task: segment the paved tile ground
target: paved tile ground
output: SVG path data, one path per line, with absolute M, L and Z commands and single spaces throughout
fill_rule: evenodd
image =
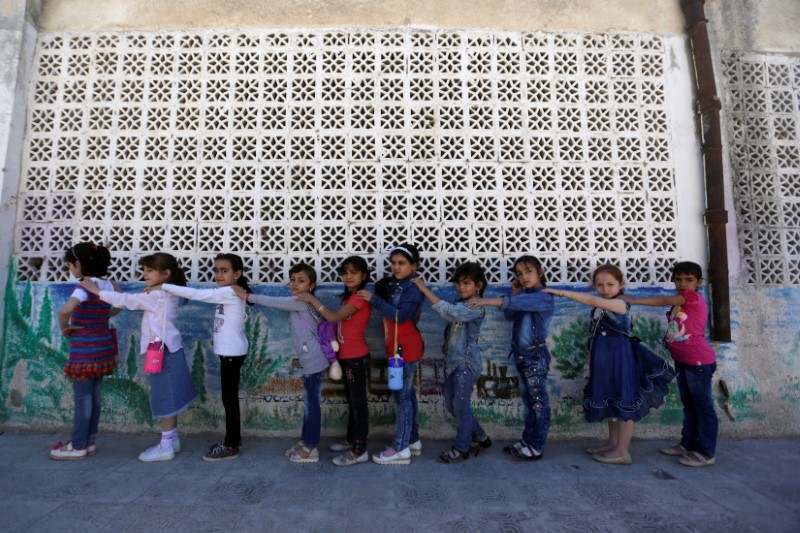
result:
M 155 443 L 155 435 L 101 435 L 96 456 L 81 461 L 59 462 L 48 459 L 47 451 L 57 437 L 45 434 L 18 434 L 7 431 L 0 439 L 0 531 L 129 531 L 133 532 L 368 531 L 447 531 L 458 532 L 519 531 L 574 532 L 595 531 L 800 532 L 800 440 L 749 440 L 720 442 L 716 467 L 692 469 L 678 465 L 674 459 L 657 453 L 671 441 L 636 441 L 633 446 L 634 466 L 599 465 L 582 451 L 587 441 L 550 441 L 543 461 L 523 464 L 502 453 L 503 442 L 459 465 L 439 465 L 434 458 L 450 444 L 440 441 L 424 441 L 424 453 L 409 466 L 381 466 L 371 463 L 343 469 L 329 463 L 336 454 L 324 451 L 320 463 L 301 465 L 288 462 L 281 454 L 289 439 L 248 439 L 239 460 L 206 464 L 201 455 L 214 440 L 213 435 L 190 435 L 182 438 L 183 450 L 172 462 L 143 464 L 135 458 L 140 451 Z M 387 442 L 377 439 L 370 444 L 375 452 Z

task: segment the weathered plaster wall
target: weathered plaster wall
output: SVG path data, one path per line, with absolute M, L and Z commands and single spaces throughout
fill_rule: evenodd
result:
M 184 29 L 218 27 L 304 27 L 433 25 L 438 27 L 512 29 L 561 29 L 595 31 L 635 31 L 666 34 L 681 34 L 683 26 L 681 13 L 676 0 L 604 0 L 599 10 L 597 0 L 438 0 L 328 0 L 232 0 L 213 2 L 202 0 L 47 0 L 41 30 L 50 31 L 123 30 L 136 29 Z
M 706 13 L 715 42 L 711 45 L 720 50 L 746 50 L 800 52 L 800 40 L 797 29 L 800 18 L 800 3 L 795 0 L 712 0 L 706 2 Z

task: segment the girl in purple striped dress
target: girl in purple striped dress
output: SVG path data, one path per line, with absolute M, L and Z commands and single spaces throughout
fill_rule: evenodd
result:
M 50 458 L 57 460 L 80 460 L 96 452 L 95 440 L 98 429 L 101 407 L 101 387 L 103 377 L 111 374 L 117 366 L 117 355 L 116 344 L 109 326 L 109 319 L 112 314 L 111 306 L 80 286 L 75 289 L 59 312 L 59 324 L 63 335 L 69 339 L 69 357 L 64 370 L 65 376 L 72 381 L 74 398 L 74 422 L 71 440 L 64 443 L 59 442 L 50 450 Z M 65 254 L 70 273 L 77 279 L 89 277 L 101 286 L 114 290 L 112 282 L 102 278 L 107 276 L 111 258 L 108 248 L 87 242 L 83 242 L 71 247 Z

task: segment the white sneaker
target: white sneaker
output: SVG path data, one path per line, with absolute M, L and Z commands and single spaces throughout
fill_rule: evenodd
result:
M 417 440 L 416 442 L 412 443 L 409 445 L 410 451 L 413 456 L 420 456 L 422 453 L 422 445 L 421 440 Z
M 181 445 L 179 437 L 175 436 L 172 440 L 172 447 L 175 454 L 179 453 L 181 450 Z
M 90 456 L 95 454 L 97 450 L 96 444 L 92 443 L 94 444 L 91 444 L 87 445 L 86 449 L 87 451 L 87 455 L 89 455 Z
M 139 454 L 138 459 L 143 462 L 147 462 L 168 461 L 174 459 L 175 455 L 174 447 L 162 447 L 161 442 L 157 445 L 149 448 Z
M 385 455 L 385 451 L 378 454 L 373 454 L 372 458 L 373 462 L 383 465 L 405 465 L 410 464 L 412 452 L 409 447 L 406 448 L 391 455 Z
M 49 455 L 51 459 L 63 461 L 68 460 L 81 460 L 86 458 L 88 454 L 86 448 L 78 449 L 73 448 L 71 440 L 64 444 L 63 445 L 60 441 L 50 450 Z

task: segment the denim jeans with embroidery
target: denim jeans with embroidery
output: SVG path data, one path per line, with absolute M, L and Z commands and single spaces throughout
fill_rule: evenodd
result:
M 321 420 L 321 391 L 327 369 L 319 372 L 311 374 L 307 374 L 303 376 L 304 393 L 304 415 L 301 438 L 309 449 L 317 448 L 320 442 Z
M 102 376 L 81 381 L 73 381 L 74 405 L 74 422 L 71 440 L 74 449 L 81 449 L 94 442 L 98 429 L 101 410 L 101 394 Z
M 418 361 L 405 363 L 403 367 L 403 389 L 391 392 L 395 401 L 396 417 L 396 426 L 392 446 L 397 451 L 401 451 L 419 439 L 418 407 L 414 382 Z
M 530 354 L 522 355 L 514 355 L 516 367 L 519 376 L 520 390 L 525 409 L 524 429 L 522 435 L 522 441 L 539 452 L 543 452 L 548 434 L 551 414 L 550 404 L 547 389 L 547 377 L 550 360 L 550 355 L 545 346 Z
M 462 363 L 451 373 L 445 378 L 445 407 L 457 420 L 457 430 L 454 447 L 461 452 L 468 452 L 472 440 L 483 440 L 487 435 L 471 411 L 471 397 L 475 379 L 473 373 L 467 363 Z
M 681 446 L 690 451 L 696 451 L 707 457 L 714 457 L 718 431 L 718 420 L 712 395 L 712 376 L 716 369 L 716 363 L 705 365 L 689 365 L 676 362 L 677 380 L 681 400 L 683 404 L 684 418 L 682 431 Z

